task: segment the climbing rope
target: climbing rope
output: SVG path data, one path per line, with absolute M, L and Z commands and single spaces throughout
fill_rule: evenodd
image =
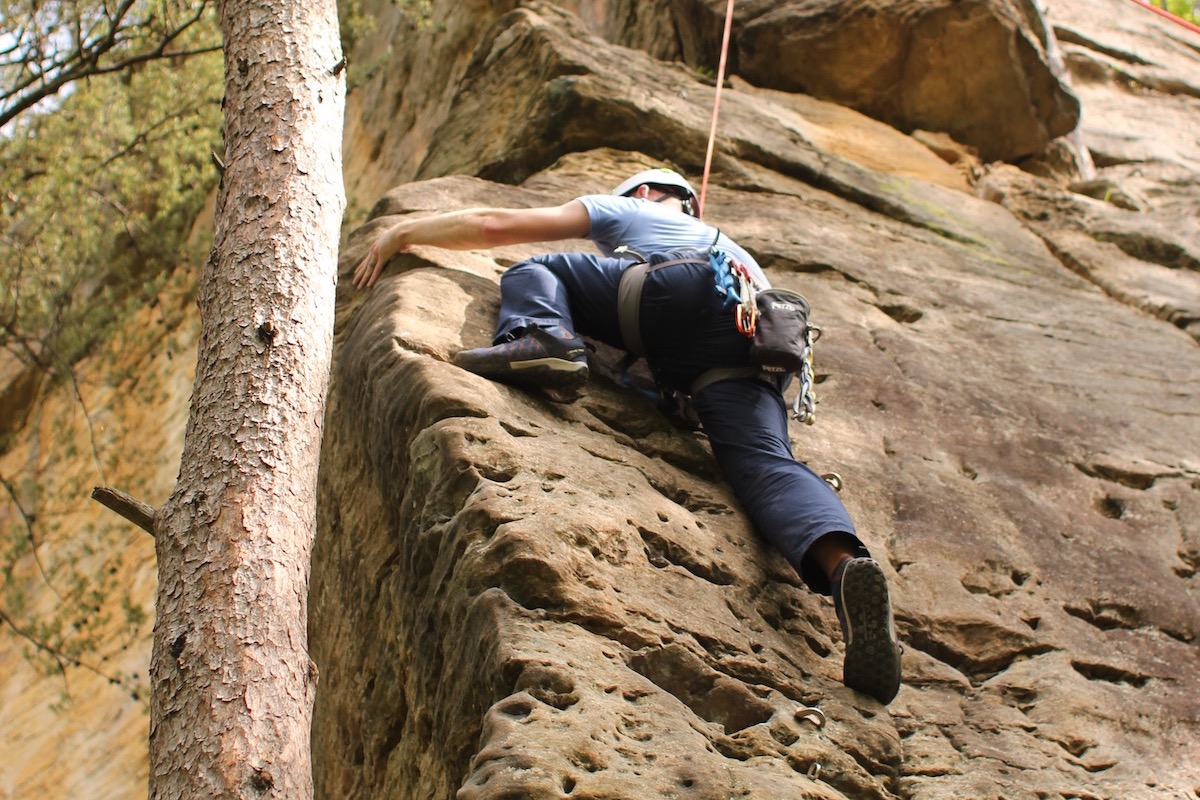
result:
M 702 218 L 704 209 L 719 116 L 720 101 L 725 76 L 735 0 L 728 0 L 716 81 L 713 111 L 706 153 L 697 213 Z M 793 407 L 795 418 L 810 426 L 815 420 L 814 373 L 812 359 L 813 343 L 820 335 L 820 329 L 810 325 L 806 331 L 803 365 L 800 371 L 800 389 Z M 740 332 L 752 336 L 757 321 L 758 313 L 754 298 L 754 292 L 748 272 L 740 282 L 740 302 L 737 308 L 737 325 Z
M 712 159 L 719 114 L 719 108 L 725 73 L 729 43 L 731 32 L 734 0 L 728 0 L 722 43 L 719 61 L 713 112 L 706 154 L 697 214 L 702 218 L 705 205 L 706 194 Z
M 1164 9 L 1154 5 L 1148 0 L 1131 0 L 1135 3 L 1196 33 L 1200 33 L 1200 26 L 1179 17 Z

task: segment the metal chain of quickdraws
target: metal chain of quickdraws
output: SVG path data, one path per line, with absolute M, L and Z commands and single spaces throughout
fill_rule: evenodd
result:
M 822 331 L 819 327 L 809 324 L 805 331 L 805 345 L 803 355 L 803 362 L 800 372 L 800 388 L 793 406 L 793 411 L 796 419 L 801 421 L 808 425 L 814 424 L 816 399 L 814 391 L 813 343 L 820 338 Z

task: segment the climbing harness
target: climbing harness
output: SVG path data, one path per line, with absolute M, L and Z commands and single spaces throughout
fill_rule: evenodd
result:
M 737 330 L 752 340 L 749 360 L 766 374 L 782 377 L 795 372 L 800 378 L 800 388 L 793 406 L 794 417 L 810 425 L 814 423 L 816 399 L 814 394 L 813 343 L 820 338 L 821 329 L 809 323 L 810 304 L 801 294 L 786 289 L 763 288 L 746 266 L 717 248 L 715 244 L 709 251 L 709 260 L 714 273 L 716 290 L 724 299 L 726 306 L 733 306 Z
M 799 376 L 800 388 L 793 405 L 793 417 L 809 425 L 814 424 L 816 399 L 814 393 L 813 344 L 820 337 L 821 329 L 808 323 L 809 304 L 801 295 L 785 290 L 759 287 L 746 267 L 718 249 L 715 240 L 708 254 L 717 278 L 718 293 L 724 291 L 728 302 L 737 304 L 734 311 L 737 330 L 752 340 L 751 360 L 764 376 L 782 378 L 781 389 L 786 383 L 786 375 L 794 372 Z M 730 41 L 735 0 L 728 0 L 715 88 L 713 111 L 696 217 L 702 218 L 711 168 Z M 737 376 L 729 370 L 710 370 L 699 377 L 691 388 L 692 395 L 715 381 Z M 763 302 L 774 320 L 776 311 L 784 322 L 778 329 L 773 323 L 762 335 L 758 334 Z M 639 294 L 644 273 L 630 277 L 636 280 Z M 625 306 L 622 302 L 622 332 L 625 333 Z
M 739 332 L 751 339 L 750 366 L 713 368 L 702 373 L 689 387 L 689 397 L 717 381 L 735 378 L 759 378 L 783 387 L 789 374 L 799 375 L 800 388 L 792 407 L 794 418 L 811 425 L 815 420 L 814 373 L 812 363 L 813 343 L 820 337 L 820 329 L 807 323 L 809 304 L 800 294 L 783 289 L 761 288 L 747 267 L 716 246 L 716 238 L 705 258 L 699 255 L 659 260 L 647 259 L 625 247 L 617 248 L 617 253 L 631 253 L 640 259 L 622 272 L 618 290 L 618 325 L 629 356 L 622 368 L 626 376 L 633 361 L 646 355 L 640 324 L 641 296 L 646 277 L 651 272 L 679 264 L 707 264 L 713 269 L 715 289 L 735 315 L 735 323 Z

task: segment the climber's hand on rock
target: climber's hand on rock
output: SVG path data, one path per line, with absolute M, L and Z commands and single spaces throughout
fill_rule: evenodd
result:
M 355 270 L 353 278 L 353 285 L 360 290 L 374 285 L 387 262 L 395 255 L 409 248 L 403 241 L 402 225 L 396 225 L 383 232 L 375 241 L 366 255 Z

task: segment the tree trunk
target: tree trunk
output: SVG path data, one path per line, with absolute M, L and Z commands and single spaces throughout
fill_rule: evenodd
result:
M 331 353 L 339 226 L 345 202 L 340 168 L 344 86 L 335 0 L 226 0 L 221 10 L 226 72 L 224 173 L 217 200 L 214 249 L 198 280 L 201 332 L 194 387 L 178 485 L 155 519 L 159 582 L 151 666 L 150 793 L 152 800 L 211 797 L 301 800 L 311 797 L 310 726 L 317 674 L 307 650 L 307 595 L 315 516 L 316 477 Z

